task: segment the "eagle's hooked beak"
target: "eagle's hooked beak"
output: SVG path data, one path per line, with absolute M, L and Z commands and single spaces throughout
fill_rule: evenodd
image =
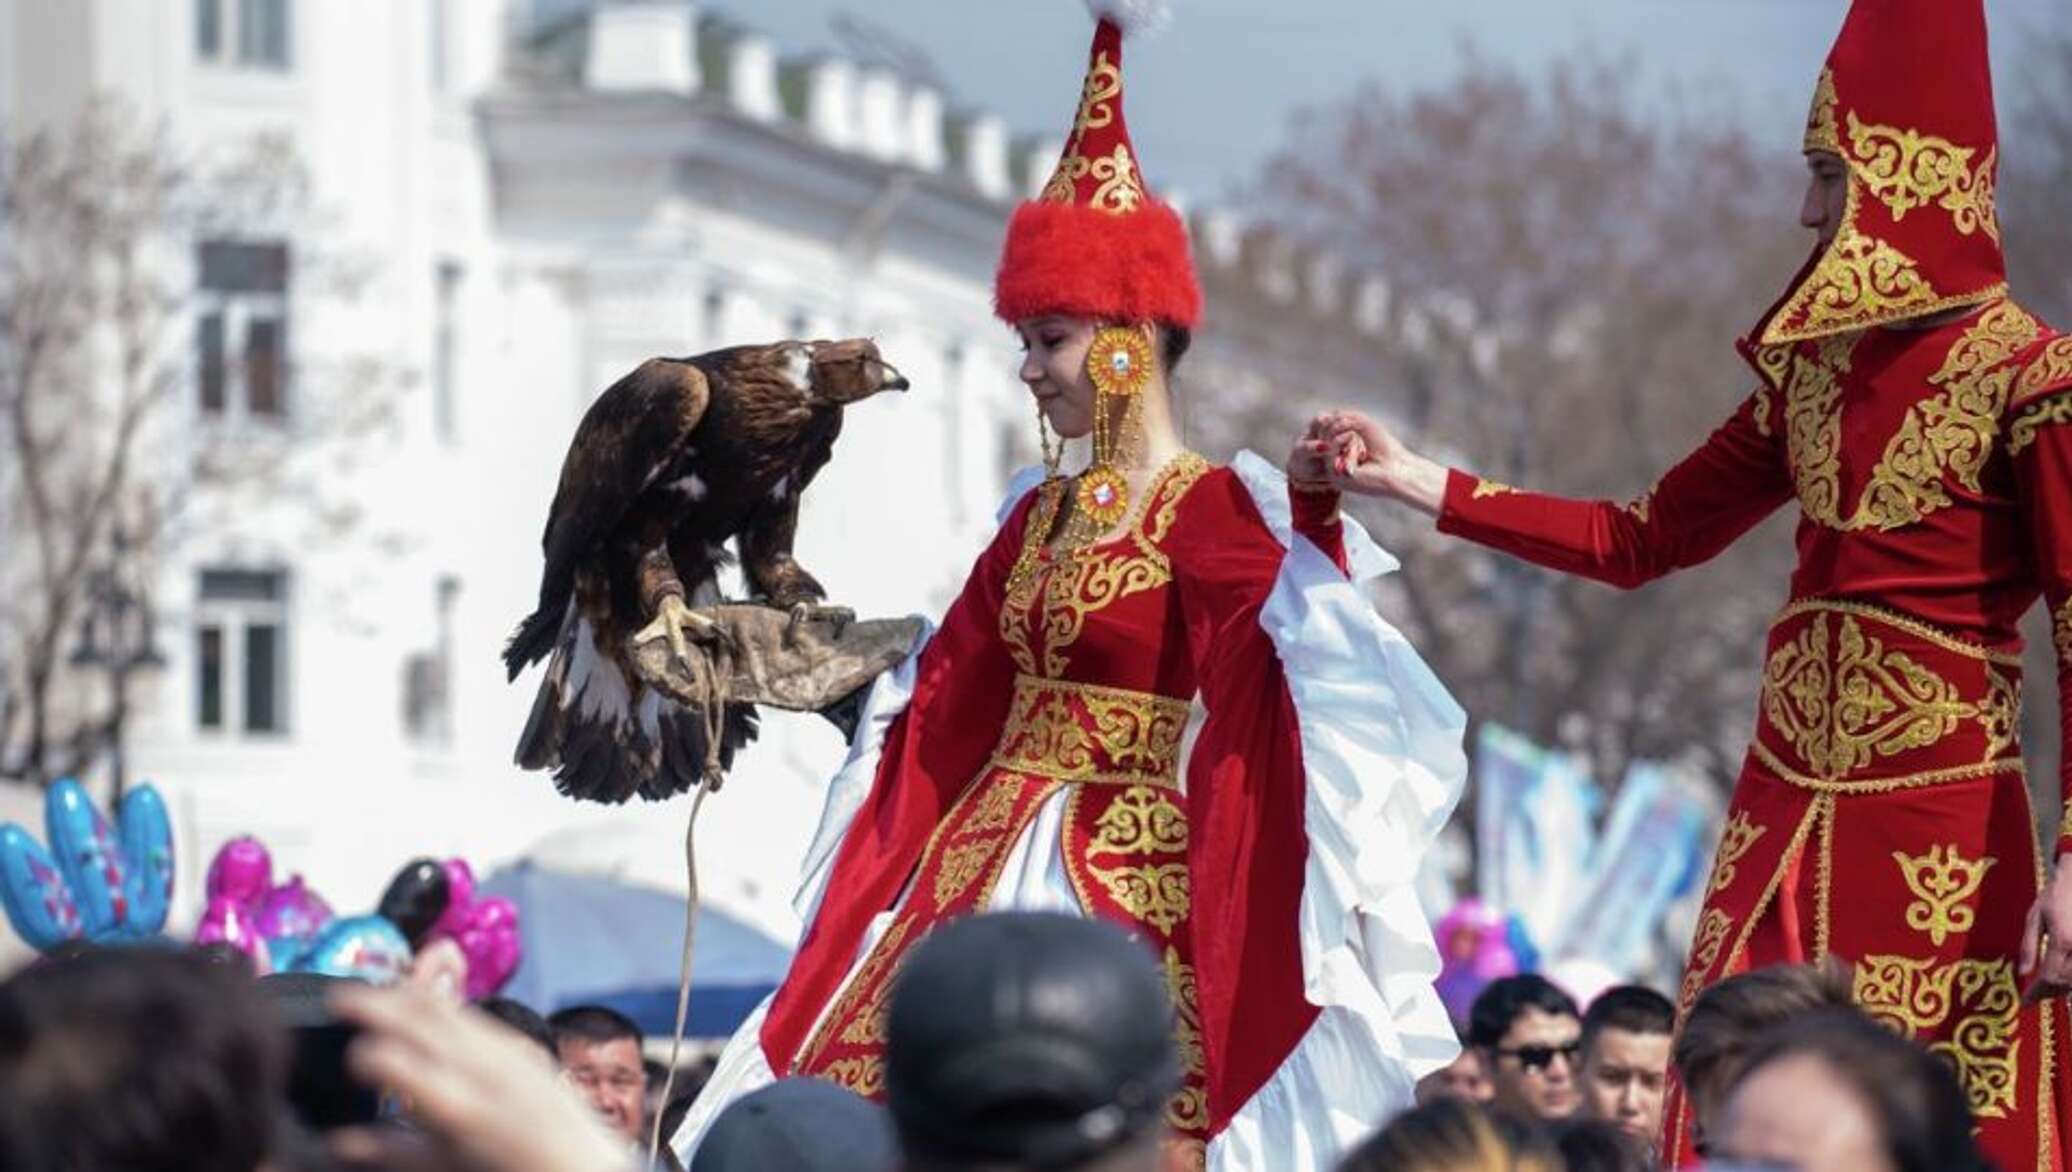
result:
M 880 390 L 905 391 L 910 388 L 910 381 L 894 367 L 880 361 L 881 375 Z

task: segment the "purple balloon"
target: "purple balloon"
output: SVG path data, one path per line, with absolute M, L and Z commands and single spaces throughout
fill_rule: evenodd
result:
M 227 899 L 251 911 L 272 888 L 272 861 L 268 849 L 253 836 L 239 836 L 228 841 L 216 853 L 209 867 L 206 880 L 206 895 L 212 901 L 219 898 Z
M 301 875 L 295 874 L 286 883 L 272 889 L 261 901 L 254 915 L 254 926 L 267 938 L 307 938 L 321 930 L 334 919 L 333 910 L 323 898 L 305 886 Z
M 251 915 L 241 903 L 226 896 L 211 897 L 193 937 L 200 944 L 225 943 L 250 957 L 257 975 L 264 975 L 271 971 L 270 955 L 264 938 L 257 929 Z
M 510 979 L 521 959 L 522 945 L 516 905 L 506 898 L 491 896 L 473 904 L 461 929 L 452 936 L 468 960 L 466 995 L 470 1001 L 493 995 Z

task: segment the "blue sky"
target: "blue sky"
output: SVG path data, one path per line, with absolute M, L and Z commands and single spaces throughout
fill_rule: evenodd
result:
M 1817 70 L 1848 6 L 1845 0 L 1175 0 L 1172 26 L 1155 38 L 1131 46 L 1127 74 L 1130 123 L 1152 183 L 1208 199 L 1250 179 L 1281 140 L 1294 111 L 1342 96 L 1369 79 L 1403 93 L 1443 85 L 1460 66 L 1462 45 L 1472 43 L 1485 56 L 1532 70 L 1584 47 L 1636 65 L 1644 98 L 1723 112 L 1788 146 L 1795 144 Z M 768 33 L 786 54 L 841 48 L 832 23 L 843 12 L 861 17 L 920 48 L 937 62 L 957 102 L 1000 112 L 1016 131 L 1063 135 L 1076 97 L 1090 25 L 1080 0 L 705 0 L 700 8 L 725 14 Z M 1988 0 L 2003 109 L 2016 90 L 2022 37 L 2065 13 L 2064 0 Z M 586 0 L 534 0 L 542 12 L 565 10 Z

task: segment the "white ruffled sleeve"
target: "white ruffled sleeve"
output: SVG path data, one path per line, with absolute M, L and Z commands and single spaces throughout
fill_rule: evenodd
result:
M 1247 451 L 1232 466 L 1287 554 L 1259 620 L 1283 667 L 1298 722 L 1304 773 L 1307 858 L 1299 908 L 1304 990 L 1320 1013 L 1295 1050 L 1210 1145 L 1209 1168 L 1324 1167 L 1412 1101 L 1416 1080 L 1450 1062 L 1459 1053 L 1455 1032 L 1434 987 L 1441 961 L 1414 885 L 1421 861 L 1454 809 L 1466 781 L 1465 714 L 1399 631 L 1377 614 L 1360 585 L 1398 566 L 1354 520 L 1343 521 L 1351 580 L 1310 541 L 1293 532 L 1285 479 L 1278 470 Z

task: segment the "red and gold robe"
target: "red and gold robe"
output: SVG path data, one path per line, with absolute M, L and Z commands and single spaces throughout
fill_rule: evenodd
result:
M 1166 968 L 1186 1078 L 1167 1115 L 1190 1162 L 1220 1169 L 1328 1168 L 1346 1144 L 1408 1102 L 1417 1076 L 1451 1058 L 1452 1034 L 1431 986 L 1438 960 L 1410 885 L 1416 859 L 1451 809 L 1464 773 L 1459 709 L 1352 587 L 1336 495 L 1291 493 L 1255 460 L 1245 476 L 1185 455 L 1158 474 L 1122 534 L 1079 551 L 1048 546 L 1071 482 L 1049 480 L 1017 504 L 911 671 L 911 698 L 891 714 L 868 707 L 847 774 L 868 774 L 868 793 L 850 804 L 830 795 L 834 838 L 790 973 L 765 1010 L 728 1049 L 717 1082 L 678 1137 L 687 1153 L 713 1109 L 767 1077 L 815 1074 L 872 1096 L 882 1094 L 886 999 L 902 957 L 939 923 L 988 908 L 1037 907 L 1100 916 L 1130 927 Z M 1185 755 L 1182 740 L 1197 696 L 1207 716 Z M 1353 528 L 1369 559 L 1386 559 Z
M 1710 558 L 1788 500 L 1798 502 L 1797 567 L 1767 643 L 1755 733 L 1733 796 L 1680 989 L 1681 1008 L 1723 975 L 1836 954 L 1855 964 L 1854 996 L 1873 1016 L 1932 1047 L 1955 1065 L 1989 1152 L 2007 1169 L 2062 1169 L 2057 1120 L 2067 1105 L 2065 1004 L 2023 1008 L 2016 953 L 2042 874 L 2018 741 L 2019 618 L 2041 595 L 2056 619 L 2061 721 L 2072 716 L 2072 426 L 2072 338 L 2054 335 L 2012 301 L 1996 298 L 1960 320 L 1929 330 L 1871 328 L 1793 344 L 1747 348 L 1761 385 L 1705 443 L 1633 503 L 1585 502 L 1518 491 L 1456 471 L 1450 475 L 1439 528 L 1554 568 L 1629 587 Z M 1680 1095 L 1670 1103 L 1669 1134 L 1686 1144 L 1689 1120 Z M 2072 823 L 2058 833 L 2058 851 L 2072 850 Z

